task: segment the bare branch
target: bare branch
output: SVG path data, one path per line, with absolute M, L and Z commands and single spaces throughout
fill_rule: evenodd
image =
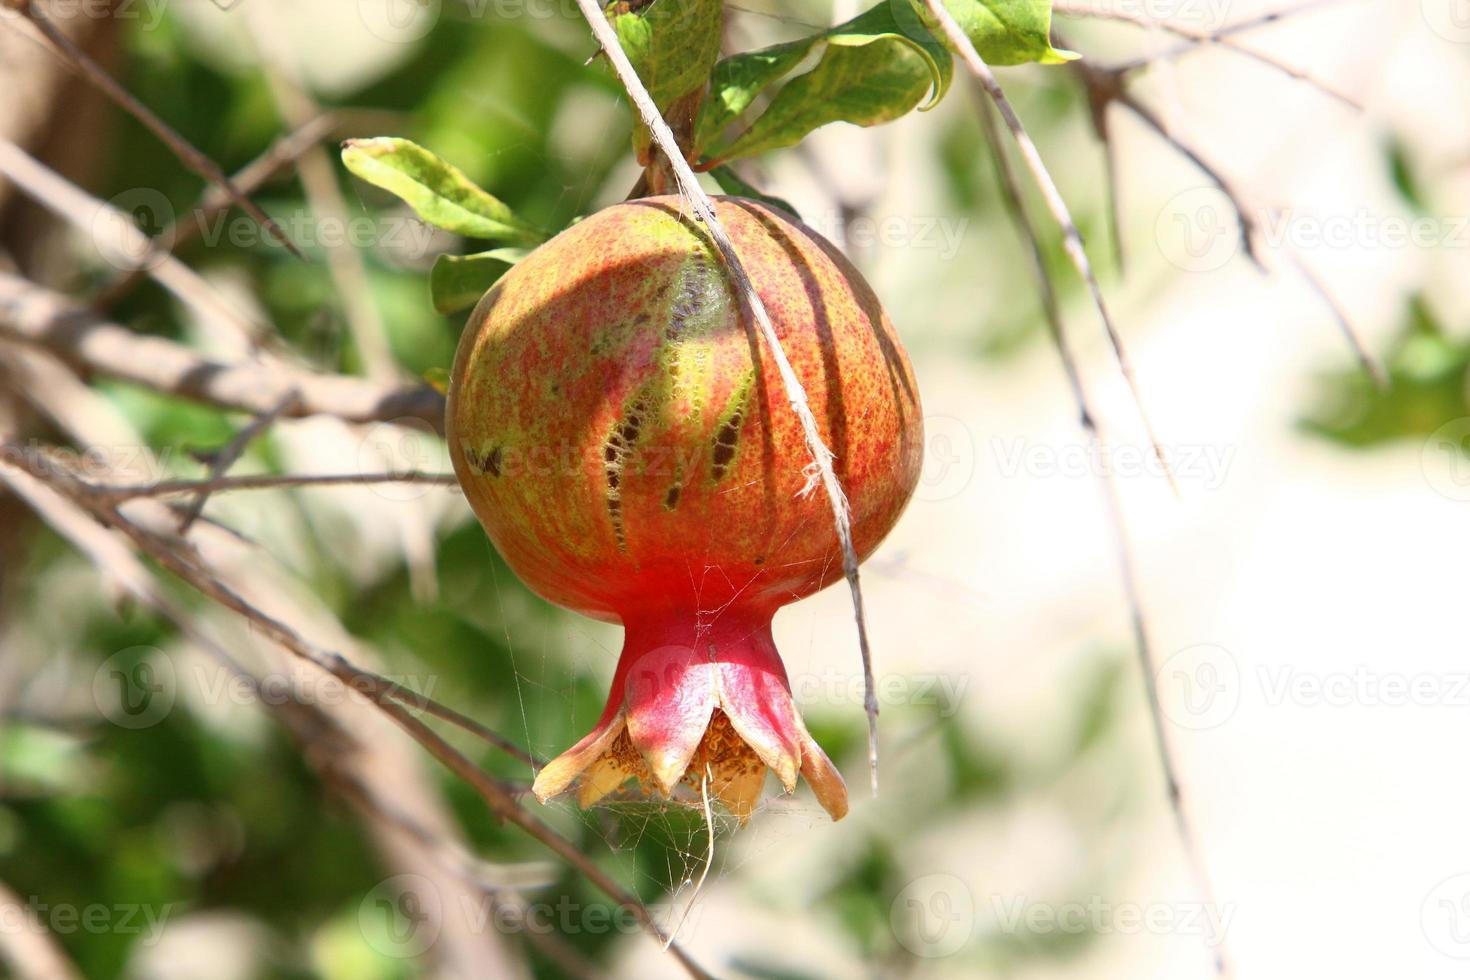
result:
M 1205 46 L 1215 45 L 1256 61 L 1294 79 L 1305 83 L 1356 111 L 1364 110 L 1361 102 L 1320 78 L 1267 52 L 1262 51 L 1238 40 L 1233 36 L 1248 28 L 1238 25 L 1211 32 L 1125 10 L 1111 10 L 1061 3 L 1052 5 L 1055 13 L 1123 22 L 1146 29 L 1159 29 L 1194 42 L 1174 47 L 1154 55 L 1130 60 L 1118 66 L 1117 70 L 1127 72 L 1142 68 L 1162 60 L 1171 60 L 1196 51 Z
M 1134 569 L 1135 561 L 1113 472 L 1105 467 L 1100 478 L 1117 563 L 1135 637 L 1135 647 L 1144 681 L 1157 750 L 1165 778 L 1167 798 L 1199 892 L 1208 903 L 1214 904 L 1213 888 L 1184 801 L 1173 755 L 1166 733 L 1156 685 L 1156 668 L 1140 593 Z M 1018 231 L 1028 243 L 1050 333 L 1077 406 L 1080 422 L 1094 453 L 1106 448 L 1106 441 L 1088 395 L 1078 364 L 1065 332 L 1055 287 L 1047 268 L 1036 228 L 1025 208 L 1019 182 L 1011 168 L 997 126 L 987 106 L 981 113 L 1005 200 Z M 1221 976 L 1229 975 L 1229 965 L 1224 945 L 1215 948 L 1215 966 Z
M 338 120 L 336 114 L 324 113 L 309 120 L 293 131 L 278 138 L 259 156 L 239 170 L 231 179 L 243 194 L 253 193 L 278 173 L 325 137 L 336 127 Z M 206 220 L 230 206 L 230 197 L 217 186 L 209 184 L 201 194 L 192 212 L 195 220 L 182 223 L 172 220 L 154 239 L 155 248 L 165 244 L 172 254 L 202 233 Z M 91 305 L 100 312 L 105 312 L 136 287 L 149 273 L 149 265 L 157 261 L 156 253 L 149 253 L 136 268 L 117 275 L 94 295 Z
M 110 204 L 97 199 L 27 154 L 13 143 L 0 138 L 0 173 L 12 179 L 19 188 L 43 206 L 93 238 L 102 252 L 102 237 L 115 234 L 123 240 L 123 247 L 130 256 L 153 256 L 148 272 L 162 285 L 187 306 L 200 313 L 206 326 L 216 319 L 227 322 L 252 346 L 257 345 L 272 332 L 270 328 L 240 315 L 218 295 L 217 291 L 196 272 L 161 249 L 155 241 L 135 226 L 132 220 Z
M 1079 231 L 1061 194 L 1039 153 L 993 73 L 948 10 L 940 0 L 924 0 L 949 43 L 995 104 L 1012 136 L 1055 221 L 1062 230 L 1064 247 L 1075 269 L 1086 284 L 1102 321 L 1119 368 L 1128 386 L 1153 451 L 1175 494 L 1179 493 L 1178 486 L 1143 402 L 1136 375 L 1122 339 L 1114 323 L 1093 270 Z
M 0 453 L 0 461 L 27 473 L 126 536 L 135 547 L 208 598 L 245 619 L 261 635 L 291 653 L 311 663 L 368 697 L 375 705 L 451 771 L 472 786 L 494 815 L 518 826 L 568 862 L 620 906 L 629 909 L 653 937 L 662 944 L 666 936 L 646 906 L 569 841 L 517 803 L 512 791 L 496 778 L 482 770 L 421 721 L 396 699 L 392 682 L 351 665 L 342 655 L 314 645 L 285 623 L 261 611 L 220 578 L 180 539 L 165 539 L 130 520 L 111 505 L 94 499 L 83 482 L 25 452 Z M 707 973 L 676 943 L 667 948 L 692 977 L 711 980 Z
M 206 180 L 221 188 L 243 210 L 258 222 L 298 258 L 305 258 L 278 224 L 242 193 L 209 157 L 190 143 L 131 94 L 46 17 L 31 0 L 9 0 L 9 5 L 16 9 L 47 38 L 63 58 L 110 99 L 135 118 L 165 143 L 184 165 Z
M 616 35 L 595 0 L 577 0 L 578 5 L 639 115 L 671 167 L 682 196 L 689 201 L 697 220 L 703 223 L 724 260 L 738 297 L 752 315 L 777 367 L 790 407 L 799 420 L 812 462 L 807 474 L 819 480 L 827 496 L 843 557 L 844 573 L 850 589 L 864 671 L 865 709 L 868 717 L 870 782 L 874 796 L 877 792 L 877 717 L 879 709 L 873 675 L 871 653 L 848 502 L 832 465 L 833 455 L 823 441 L 805 391 L 783 349 L 763 303 L 709 199 L 679 147 L 678 142 L 621 47 Z
M 119 501 L 144 497 L 154 497 L 203 492 L 211 494 L 242 490 L 275 489 L 314 486 L 359 485 L 388 483 L 425 484 L 448 486 L 458 485 L 455 475 L 412 471 L 351 474 L 268 474 L 222 477 L 200 480 L 167 480 L 143 484 L 93 485 L 95 491 L 111 500 Z
M 1247 198 L 1242 190 L 1215 165 L 1171 132 L 1160 116 L 1119 85 L 1113 88 L 1111 98 L 1126 108 L 1199 169 L 1228 199 L 1240 222 L 1242 242 L 1247 254 L 1260 270 L 1267 270 L 1260 249 L 1257 216 L 1265 212 Z M 1388 388 L 1390 380 L 1380 361 L 1371 351 L 1345 310 L 1323 282 L 1289 245 L 1283 249 L 1293 266 L 1323 302 L 1352 348 L 1363 369 L 1379 388 Z M 1096 69 L 1080 71 L 1085 83 L 1091 87 L 1099 76 Z
M 73 367 L 134 383 L 168 394 L 229 409 L 259 414 L 270 410 L 294 387 L 301 396 L 285 413 L 290 418 L 326 414 L 351 422 L 422 420 L 443 434 L 444 397 L 430 386 L 392 387 L 341 375 L 315 374 L 279 364 L 225 363 L 205 358 L 178 344 L 159 337 L 141 336 L 76 306 L 65 297 L 13 275 L 0 273 L 0 335 L 45 347 Z
M 268 411 L 258 415 L 246 426 L 224 447 L 216 453 L 210 464 L 210 480 L 216 480 L 222 478 L 248 447 L 251 442 L 261 434 L 299 399 L 299 391 L 293 387 Z M 203 510 L 210 493 L 207 488 L 198 491 L 194 499 L 181 516 L 178 530 L 181 535 L 186 535 Z

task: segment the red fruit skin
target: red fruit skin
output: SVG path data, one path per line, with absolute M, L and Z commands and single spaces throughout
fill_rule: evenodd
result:
M 842 559 L 827 498 L 810 475 L 811 458 L 767 344 L 732 292 L 726 270 L 705 230 L 670 196 L 631 201 L 605 209 L 570 227 L 517 264 L 486 294 L 469 319 L 451 374 L 447 415 L 449 451 L 467 499 L 505 560 L 531 588 L 554 603 L 628 627 L 626 662 L 679 636 L 691 652 L 711 623 L 766 637 L 774 610 L 842 577 Z M 915 378 L 892 325 L 860 273 L 829 243 L 782 212 L 744 198 L 717 198 L 717 212 L 760 295 L 809 403 L 851 508 L 854 545 L 861 560 L 894 525 L 916 485 L 921 463 L 922 423 Z M 643 714 L 703 701 L 677 685 L 641 701 Z M 786 690 L 785 673 L 772 646 L 753 657 Z M 726 697 L 718 705 L 728 714 L 743 707 Z M 637 638 L 634 631 L 665 636 L 658 644 Z M 805 735 L 786 724 L 783 740 Z M 746 678 L 751 692 L 770 685 Z

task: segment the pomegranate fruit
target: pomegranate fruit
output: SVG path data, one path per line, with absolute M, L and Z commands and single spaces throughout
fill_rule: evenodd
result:
M 606 708 L 591 733 L 538 772 L 533 792 L 544 801 L 577 785 L 579 804 L 588 807 L 631 779 L 667 797 L 681 781 L 716 798 L 744 821 L 760 798 L 767 768 L 790 793 L 800 772 L 834 820 L 848 809 L 843 779 L 801 722 L 770 628 L 775 610 L 842 577 L 841 555 L 827 499 L 811 489 L 810 457 L 766 345 L 733 291 L 725 267 L 703 227 L 685 214 L 676 196 L 618 203 L 570 227 L 514 266 L 478 303 L 458 347 L 448 392 L 447 431 L 454 467 L 467 498 L 503 558 L 531 588 L 554 603 L 625 627 L 624 645 Z M 891 323 L 861 275 L 828 241 L 782 213 L 750 200 L 718 197 L 716 208 L 763 301 L 814 413 L 851 506 L 853 541 L 860 558 L 871 552 L 894 524 L 914 489 L 921 462 L 921 415 L 912 371 Z

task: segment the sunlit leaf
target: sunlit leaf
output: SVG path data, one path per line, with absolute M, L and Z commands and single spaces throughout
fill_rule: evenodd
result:
M 426 222 L 454 233 L 474 238 L 526 244 L 537 244 L 547 236 L 517 217 L 507 205 L 472 182 L 460 171 L 431 152 L 406 139 L 383 137 L 348 140 L 343 144 L 342 159 L 350 171 L 359 177 L 402 198 Z

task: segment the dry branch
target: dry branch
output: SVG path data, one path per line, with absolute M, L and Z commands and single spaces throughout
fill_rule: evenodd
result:
M 219 188 L 298 258 L 304 257 L 282 229 L 230 180 L 214 162 L 132 95 L 45 16 L 31 0 L 6 0 L 6 4 L 21 13 L 55 48 L 60 56 L 110 99 L 135 118 L 164 142 L 185 166 Z
M 629 910 L 656 940 L 663 944 L 667 938 L 647 907 L 571 843 L 517 802 L 514 789 L 485 772 L 416 717 L 397 697 L 404 689 L 381 677 L 355 667 L 341 655 L 313 644 L 287 624 L 256 607 L 220 577 L 183 539 L 162 536 L 144 527 L 90 492 L 90 488 L 67 472 L 30 453 L 12 449 L 0 455 L 0 464 L 9 464 L 89 513 L 95 520 L 122 533 L 140 553 L 148 556 L 206 597 L 244 619 L 260 635 L 290 653 L 318 667 L 365 696 L 431 754 L 474 789 L 494 815 L 521 828 L 565 860 L 619 905 Z M 691 976 L 703 980 L 711 978 L 678 944 L 669 944 L 667 949 Z
M 342 375 L 316 374 L 279 365 L 254 362 L 224 363 L 207 358 L 164 338 L 139 335 L 75 305 L 65 297 L 14 275 L 0 273 L 0 336 L 45 347 L 74 368 L 137 384 L 168 394 L 229 409 L 257 414 L 268 412 L 294 387 L 300 396 L 286 412 L 288 418 L 327 414 L 351 422 L 424 422 L 443 434 L 444 397 L 430 386 L 392 387 Z
M 1086 285 L 1101 319 L 1118 366 L 1130 391 L 1154 454 L 1176 496 L 1179 491 L 1175 479 L 1143 401 L 1141 391 L 1128 353 L 1107 306 L 1079 231 L 1067 205 L 1037 149 L 993 73 L 941 0 L 925 0 L 926 5 L 937 21 L 949 45 L 993 101 L 1018 148 L 1054 220 L 1062 230 L 1064 248 L 1075 269 Z
M 1208 903 L 1215 904 L 1212 886 L 1185 803 L 1172 750 L 1167 736 L 1157 689 L 1156 666 L 1136 574 L 1133 552 L 1114 474 L 1105 466 L 1099 478 L 1113 539 L 1115 555 L 1135 638 L 1135 648 L 1143 677 L 1155 743 L 1165 780 L 1166 794 L 1179 836 L 1200 893 Z M 1012 170 L 991 112 L 984 106 L 981 114 L 1007 208 L 1019 232 L 1028 244 L 1050 335 L 1073 395 L 1090 452 L 1099 454 L 1106 449 L 1106 440 L 1091 404 L 1076 358 L 1067 337 L 1056 292 L 1035 227 L 1025 207 L 1018 179 Z M 1228 959 L 1223 944 L 1214 951 L 1216 971 L 1223 976 L 1229 973 Z

